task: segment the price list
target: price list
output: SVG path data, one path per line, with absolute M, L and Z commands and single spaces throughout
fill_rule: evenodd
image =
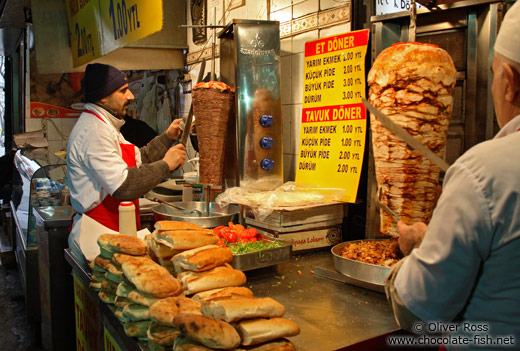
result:
M 296 178 L 298 182 L 346 189 L 341 201 L 355 202 L 364 154 L 366 129 L 366 111 L 362 101 L 365 96 L 366 83 L 365 76 L 365 59 L 369 35 L 369 30 L 361 30 L 307 42 L 305 48 L 303 92 L 303 102 Z

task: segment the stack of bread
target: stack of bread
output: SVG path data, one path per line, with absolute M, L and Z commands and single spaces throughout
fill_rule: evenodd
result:
M 147 236 L 145 239 L 150 249 L 150 256 L 160 264 L 166 268 L 174 275 L 173 264 L 171 260 L 173 256 L 183 251 L 207 245 L 214 244 L 219 240 L 218 236 L 211 230 L 202 228 L 200 225 L 184 222 L 163 220 L 165 221 L 157 221 L 154 226 L 154 230 L 152 234 Z

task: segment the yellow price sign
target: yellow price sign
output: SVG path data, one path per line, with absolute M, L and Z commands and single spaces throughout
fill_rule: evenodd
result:
M 162 29 L 163 23 L 163 13 L 162 0 L 66 0 L 69 30 L 74 67 L 79 66 L 143 38 Z
M 307 42 L 305 49 L 303 104 L 298 159 L 296 174 L 296 182 L 330 186 L 346 189 L 341 201 L 355 202 L 359 183 L 364 154 L 366 131 L 366 110 L 361 101 L 365 96 L 366 82 L 364 65 L 369 35 L 369 30 L 361 30 Z

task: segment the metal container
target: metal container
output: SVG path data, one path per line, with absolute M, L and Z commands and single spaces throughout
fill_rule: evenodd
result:
M 270 266 L 289 261 L 291 256 L 292 246 L 290 242 L 274 239 L 276 238 L 269 238 L 264 236 L 264 240 L 269 241 L 275 241 L 282 242 L 286 245 L 280 247 L 247 253 L 246 254 L 234 255 L 231 264 L 234 268 L 242 271 L 246 271 Z
M 173 208 L 163 204 L 158 205 L 152 208 L 154 215 L 155 221 L 166 220 L 171 220 L 187 222 L 197 224 L 204 228 L 213 228 L 222 225 L 226 225 L 230 222 L 237 222 L 238 220 L 239 207 L 236 205 L 229 205 L 226 207 L 222 207 L 213 202 L 210 203 L 209 212 L 209 216 L 205 216 L 206 206 L 206 202 L 179 202 L 174 204 L 176 204 L 189 210 L 197 210 L 202 212 L 202 216 L 199 217 L 194 214 L 189 214 L 185 211 Z
M 346 276 L 352 279 L 351 283 L 361 287 L 366 287 L 369 285 L 376 290 L 384 289 L 384 281 L 391 268 L 362 262 L 342 257 L 341 253 L 344 247 L 352 243 L 364 241 L 366 240 L 357 240 L 355 241 L 347 241 L 334 246 L 331 250 L 333 257 L 336 270 Z

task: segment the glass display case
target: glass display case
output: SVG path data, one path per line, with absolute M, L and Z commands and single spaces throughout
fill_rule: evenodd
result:
M 14 159 L 15 169 L 13 195 L 12 197 L 17 217 L 25 246 L 30 247 L 36 247 L 36 229 L 33 208 L 41 206 L 53 206 L 68 205 L 70 200 L 66 178 L 66 161 L 62 158 L 48 152 L 47 148 L 39 148 L 35 149 L 19 150 L 16 154 Z
M 29 323 L 39 325 L 41 320 L 40 307 L 39 270 L 37 236 L 37 226 L 34 209 L 43 206 L 57 206 L 69 204 L 69 197 L 66 179 L 66 161 L 50 152 L 45 148 L 36 148 L 20 150 L 16 152 L 14 159 L 13 190 L 11 202 L 12 220 L 12 226 L 15 231 L 15 239 L 14 250 L 26 303 L 26 310 Z

